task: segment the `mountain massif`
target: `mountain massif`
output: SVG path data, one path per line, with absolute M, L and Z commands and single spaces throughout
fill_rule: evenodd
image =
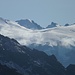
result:
M 21 25 L 27 28 L 35 30 L 38 29 L 43 29 L 43 27 L 42 27 L 36 23 L 32 20 L 26 19 L 20 19 L 22 20 L 17 20 L 16 22 Z
M 16 40 L 8 38 L 9 37 L 5 37 L 2 35 L 0 35 L 0 74 L 3 75 L 74 75 L 75 73 L 75 65 L 70 65 L 66 68 L 58 61 L 54 55 L 49 56 L 45 53 L 43 51 L 39 51 L 34 49 L 32 50 L 29 48 L 25 46 L 19 44 Z
M 0 19 L 0 34 L 1 34 L 5 36 L 9 36 L 7 37 L 13 38 L 18 41 L 21 45 L 25 45 L 32 49 L 34 49 L 34 48 L 40 51 L 42 51 L 46 53 L 48 55 L 55 55 L 58 61 L 60 61 L 60 63 L 62 63 L 65 67 L 71 64 L 75 64 L 75 24 L 67 25 L 67 24 L 64 26 L 62 26 L 56 23 L 51 22 L 53 23 L 51 23 L 52 27 L 51 28 L 47 27 L 49 28 L 40 29 L 36 29 L 28 28 L 24 26 L 21 24 L 19 24 L 19 21 L 17 22 L 12 21 L 1 18 Z M 23 20 L 26 22 L 34 23 L 35 26 L 36 26 L 34 22 L 27 20 Z M 31 25 L 31 24 L 26 25 L 28 26 L 29 25 L 32 27 L 35 27 Z

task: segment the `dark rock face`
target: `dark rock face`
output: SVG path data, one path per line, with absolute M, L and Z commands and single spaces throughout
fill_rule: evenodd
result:
M 5 65 L 1 65 L 0 63 L 0 75 L 21 75 L 23 74 L 19 74 L 18 71 L 17 73 L 15 69 L 11 69 Z
M 68 74 L 69 69 L 68 71 L 67 69 L 67 74 L 66 73 L 65 67 L 63 66 L 62 65 L 56 58 L 54 55 L 49 56 L 45 53 L 41 51 L 35 50 L 36 49 L 31 50 L 31 49 L 25 46 L 20 45 L 16 40 L 8 38 L 9 37 L 5 37 L 1 35 L 0 36 L 0 63 L 7 66 L 15 69 L 19 72 L 24 75 L 66 75 Z M 14 74 L 13 73 L 15 72 L 10 71 L 12 74 L 9 74 L 12 75 L 16 75 Z M 2 69 L 5 71 L 5 68 Z M 8 75 L 8 74 L 6 71 L 7 75 Z
M 66 72 L 67 75 L 75 75 L 75 65 L 71 65 L 73 64 L 69 65 L 66 69 L 67 69 Z
M 65 70 L 63 66 L 59 63 L 54 55 L 50 56 L 46 55 L 44 52 L 36 50 L 33 50 L 31 53 L 31 57 L 32 57 L 34 61 L 35 59 L 34 65 L 36 65 L 32 67 L 35 68 L 31 71 L 36 74 L 37 73 L 39 73 L 41 75 L 51 75 L 49 74 L 54 75 L 65 75 Z

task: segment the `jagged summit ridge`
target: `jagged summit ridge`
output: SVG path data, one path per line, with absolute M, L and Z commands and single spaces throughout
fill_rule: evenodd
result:
M 41 29 L 43 28 L 32 20 L 28 19 L 20 19 L 22 20 L 17 20 L 16 22 L 21 25 L 25 27 L 31 29 L 35 29 L 33 30 L 37 29 Z
M 52 23 L 45 28 L 52 28 L 60 26 L 62 26 L 57 24 L 58 23 L 50 22 Z

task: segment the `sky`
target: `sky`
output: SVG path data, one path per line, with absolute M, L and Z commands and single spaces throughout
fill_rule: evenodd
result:
M 63 25 L 67 23 L 71 24 L 75 23 L 75 0 L 0 0 L 0 17 L 11 20 L 15 21 L 16 20 L 25 19 L 29 19 L 33 20 L 40 25 L 44 27 L 45 27 L 51 23 L 51 22 L 55 22 L 61 25 Z

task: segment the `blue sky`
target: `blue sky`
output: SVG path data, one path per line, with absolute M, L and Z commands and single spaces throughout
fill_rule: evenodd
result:
M 51 23 L 51 22 L 55 22 L 62 25 L 68 23 L 75 23 L 75 0 L 0 0 L 0 17 L 2 17 L 6 19 L 12 20 L 27 19 L 25 18 L 33 20 L 37 23 L 44 27 Z

